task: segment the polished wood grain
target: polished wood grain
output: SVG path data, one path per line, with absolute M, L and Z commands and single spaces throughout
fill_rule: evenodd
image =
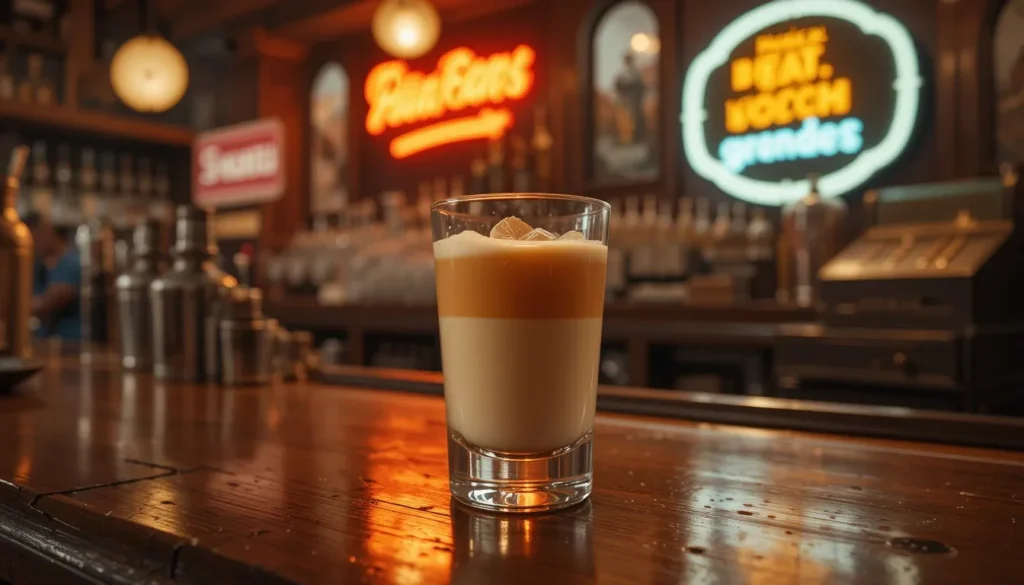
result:
M 866 583 L 1017 583 L 1024 574 L 1021 528 L 1024 523 L 1024 453 L 871 440 L 616 415 L 597 416 L 594 492 L 589 503 L 561 513 L 525 517 L 480 513 L 451 505 L 447 490 L 443 402 L 435 397 L 306 383 L 238 389 L 156 383 L 146 376 L 126 377 L 102 365 L 82 369 L 73 358 L 52 358 L 46 371 L 16 395 L 0 400 L 0 577 L 11 583 L 458 583 L 792 583 L 811 584 Z M 932 554 L 901 545 L 900 537 L 936 541 L 951 550 Z M 152 476 L 135 474 L 136 466 L 154 470 Z

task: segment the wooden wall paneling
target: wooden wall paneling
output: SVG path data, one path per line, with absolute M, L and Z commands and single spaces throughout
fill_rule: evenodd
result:
M 300 44 L 271 37 L 263 33 L 257 33 L 254 38 L 258 59 L 257 85 L 259 98 L 258 109 L 259 117 L 278 117 L 284 125 L 286 143 L 285 156 L 286 189 L 282 199 L 262 205 L 262 227 L 259 244 L 261 250 L 278 250 L 286 246 L 295 232 L 303 227 L 308 206 L 306 201 L 308 176 L 305 152 L 301 146 L 307 138 L 306 77 L 303 65 L 308 55 L 306 48 Z
M 1007 0 L 979 0 L 975 2 L 959 2 L 954 5 L 956 13 L 956 34 L 958 55 L 959 101 L 963 114 L 959 128 L 958 140 L 964 153 L 963 159 L 958 161 L 958 173 L 963 176 L 973 176 L 998 173 L 998 166 L 995 131 L 997 122 L 993 51 L 993 41 L 996 22 Z
M 959 84 L 957 28 L 957 3 L 941 2 L 937 4 L 937 28 L 935 58 L 935 99 L 936 119 L 945 121 L 936 127 L 936 136 L 940 146 L 938 171 L 942 180 L 953 179 L 961 170 L 959 166 L 966 153 L 960 150 L 957 136 L 962 116 L 959 105 Z
M 91 70 L 94 57 L 95 10 L 93 0 L 70 0 L 69 7 L 74 25 L 71 29 L 65 63 L 64 88 L 63 92 L 65 105 L 76 109 L 79 105 L 79 84 L 83 76 Z

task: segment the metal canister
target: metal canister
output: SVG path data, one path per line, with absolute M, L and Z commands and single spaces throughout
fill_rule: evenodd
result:
M 262 292 L 256 289 L 238 287 L 231 291 L 224 306 L 219 327 L 222 363 L 221 368 L 223 382 L 228 385 L 263 384 L 270 381 L 272 373 L 272 356 L 274 348 L 274 333 L 276 329 L 276 322 L 264 316 L 262 310 Z
M 0 212 L 0 337 L 0 352 L 20 358 L 30 358 L 32 354 L 31 334 L 29 324 L 31 312 L 33 277 L 33 240 L 28 227 L 21 221 L 16 208 L 16 201 L 20 188 L 20 179 L 28 159 L 28 147 L 18 145 L 12 153 L 5 184 Z
M 154 317 L 153 332 L 154 374 L 158 379 L 196 382 L 219 380 L 219 353 L 217 339 L 220 301 L 226 296 L 225 292 L 236 285 L 235 280 L 215 267 L 211 261 L 218 251 L 212 234 L 213 220 L 212 211 L 183 204 L 176 209 L 175 241 L 172 251 L 173 263 L 169 270 L 153 281 L 150 287 L 150 297 Z
M 153 354 L 153 314 L 150 301 L 150 286 L 159 275 L 159 266 L 161 255 L 159 248 L 159 224 L 154 220 L 146 220 L 138 225 L 133 234 L 134 257 L 128 270 L 116 278 L 115 285 L 121 334 L 121 358 L 123 369 L 130 371 L 148 371 L 152 368 Z

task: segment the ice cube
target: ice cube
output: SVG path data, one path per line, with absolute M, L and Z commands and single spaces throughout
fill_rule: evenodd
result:
M 550 232 L 542 228 L 535 228 L 520 238 L 520 240 L 527 241 L 552 241 L 558 238 Z
M 517 217 L 511 216 L 503 219 L 496 224 L 489 233 L 491 238 L 507 240 L 516 240 L 521 239 L 531 231 L 531 226 Z
M 558 240 L 586 240 L 585 236 L 579 231 L 569 231 L 559 236 Z

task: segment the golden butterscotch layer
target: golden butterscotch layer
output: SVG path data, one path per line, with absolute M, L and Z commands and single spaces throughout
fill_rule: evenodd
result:
M 456 235 L 453 242 L 442 241 L 435 244 L 435 263 L 438 304 L 440 317 L 473 317 L 534 319 L 557 318 L 596 318 L 602 316 L 605 287 L 607 248 L 598 242 L 499 242 L 496 246 L 489 243 L 468 242 L 463 246 Z

